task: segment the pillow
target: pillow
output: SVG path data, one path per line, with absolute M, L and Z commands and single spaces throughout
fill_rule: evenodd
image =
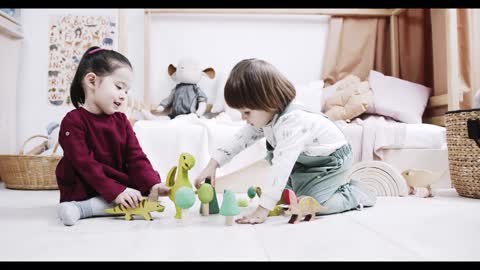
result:
M 385 75 L 377 71 L 371 70 L 368 79 L 373 91 L 373 106 L 366 112 L 387 116 L 402 122 L 412 124 L 418 124 L 422 123 L 422 116 L 426 107 L 431 92 L 431 88 L 418 84 L 397 78 Z
M 296 96 L 292 103 L 301 105 L 310 111 L 318 113 L 322 112 L 322 91 L 324 83 L 323 80 L 318 80 L 302 85 L 294 85 L 296 92 Z
M 325 113 L 332 121 L 343 120 L 348 121 L 364 113 L 371 102 L 373 94 L 367 81 L 361 82 L 357 76 L 353 75 L 349 75 L 335 84 L 337 91 L 325 100 Z

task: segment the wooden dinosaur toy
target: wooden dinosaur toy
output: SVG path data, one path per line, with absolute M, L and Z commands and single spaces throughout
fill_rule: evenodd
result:
M 177 190 L 183 187 L 191 188 L 193 192 L 193 187 L 189 179 L 188 175 L 188 171 L 194 167 L 195 163 L 195 158 L 191 154 L 187 153 L 181 153 L 179 158 L 178 167 L 178 173 L 176 177 L 175 176 L 177 170 L 177 166 L 173 166 L 167 174 L 166 185 L 171 188 L 169 193 L 169 197 L 175 205 L 176 211 L 175 218 L 180 219 L 182 218 L 182 209 L 175 202 L 175 194 Z
M 285 189 L 282 195 L 284 204 L 285 203 L 288 205 L 285 211 L 285 215 L 292 215 L 288 223 L 293 224 L 297 224 L 304 217 L 303 221 L 310 221 L 315 219 L 315 214 L 319 212 L 326 212 L 327 208 L 318 203 L 313 197 L 309 196 L 301 196 L 297 198 L 295 194 L 292 190 Z
M 150 201 L 145 198 L 139 202 L 139 206 L 135 208 L 127 208 L 120 204 L 115 207 L 111 208 L 105 209 L 105 212 L 111 214 L 125 214 L 125 220 L 129 221 L 132 219 L 132 215 L 137 215 L 141 216 L 146 220 L 152 221 L 152 218 L 150 212 L 156 211 L 159 212 L 163 212 L 165 208 L 160 202 L 156 201 Z

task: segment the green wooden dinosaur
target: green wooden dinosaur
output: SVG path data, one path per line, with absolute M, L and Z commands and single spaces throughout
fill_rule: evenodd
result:
M 150 201 L 145 198 L 139 203 L 139 206 L 135 208 L 127 208 L 120 204 L 115 207 L 111 208 L 105 209 L 105 212 L 111 214 L 125 214 L 125 220 L 129 221 L 132 219 L 132 215 L 137 215 L 141 216 L 146 220 L 152 220 L 150 213 L 154 211 L 160 212 L 164 212 L 165 207 L 159 203 L 161 202 L 155 201 Z
M 174 202 L 176 210 L 175 218 L 180 219 L 182 218 L 182 209 L 175 204 L 175 194 L 178 189 L 182 187 L 187 187 L 193 190 L 193 187 L 188 177 L 188 170 L 192 169 L 195 164 L 195 158 L 191 154 L 187 153 L 181 153 L 179 158 L 178 167 L 179 168 L 177 176 L 175 177 L 177 170 L 177 166 L 172 167 L 168 173 L 166 181 L 166 185 L 171 188 L 169 194 L 169 198 Z

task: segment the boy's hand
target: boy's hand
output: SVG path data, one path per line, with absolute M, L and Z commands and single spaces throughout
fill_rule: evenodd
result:
M 235 221 L 240 224 L 260 224 L 266 221 L 266 220 L 268 216 L 269 210 L 261 206 L 258 206 L 256 210 L 254 212 L 247 216 L 243 216 L 243 217 L 236 220 Z
M 197 177 L 194 181 L 194 186 L 198 189 L 199 189 L 202 183 L 206 178 L 210 178 L 212 187 L 215 187 L 215 180 L 216 170 L 218 167 L 218 162 L 213 159 L 210 159 L 209 163 Z
M 127 208 L 134 208 L 138 207 L 138 203 L 143 199 L 141 194 L 140 191 L 130 188 L 127 187 L 122 193 L 120 193 L 114 201 L 115 203 L 120 204 Z

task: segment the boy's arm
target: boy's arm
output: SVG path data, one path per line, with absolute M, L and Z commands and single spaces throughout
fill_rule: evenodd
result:
M 129 179 L 129 183 L 134 183 L 137 188 L 144 196 L 148 195 L 152 186 L 161 182 L 159 174 L 154 169 L 141 147 L 129 121 L 128 120 L 125 115 L 123 115 L 126 126 L 127 141 L 126 148 L 126 152 L 127 172 Z
M 264 137 L 264 134 L 262 130 L 249 125 L 242 128 L 235 134 L 233 139 L 230 144 L 226 145 L 215 150 L 212 156 L 213 159 L 218 162 L 220 168 L 221 167 L 230 161 L 233 157 L 246 148 L 251 145 L 258 140 Z
M 87 147 L 85 131 L 83 125 L 78 121 L 67 116 L 64 119 L 61 124 L 59 135 L 59 143 L 64 151 L 64 158 L 70 161 L 75 170 L 81 177 L 85 181 L 109 203 L 113 201 L 118 195 L 126 189 L 126 187 L 106 175 L 102 164 L 95 160 L 92 152 Z
M 260 198 L 259 205 L 269 210 L 273 210 L 273 209 L 279 200 L 289 178 L 293 168 L 300 154 L 304 150 L 306 141 L 311 137 L 311 133 L 308 131 L 308 127 L 302 125 L 298 118 L 291 116 L 283 119 L 279 119 L 278 123 L 274 131 L 277 144 L 273 152 L 273 157 L 268 174 L 272 180 L 271 185 L 265 186 L 262 189 L 262 195 Z

